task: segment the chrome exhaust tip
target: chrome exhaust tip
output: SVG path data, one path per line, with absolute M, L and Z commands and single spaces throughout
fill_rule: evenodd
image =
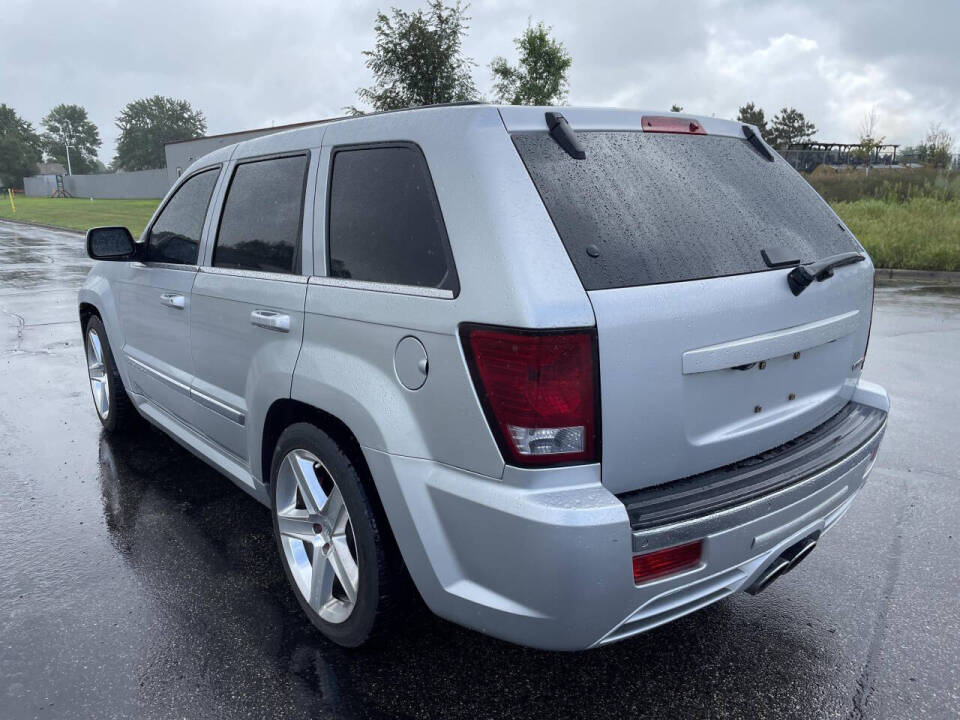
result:
M 775 559 L 757 578 L 745 591 L 751 595 L 755 595 L 764 590 L 775 580 L 794 568 L 816 547 L 819 534 L 818 532 L 796 543 L 788 548 Z
M 775 580 L 787 571 L 790 566 L 790 561 L 779 556 L 775 561 L 768 566 L 754 582 L 745 591 L 752 595 L 756 595 L 765 589 Z

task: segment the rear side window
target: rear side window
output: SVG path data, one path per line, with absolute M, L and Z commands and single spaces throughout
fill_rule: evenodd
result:
M 587 159 L 575 161 L 546 132 L 517 134 L 512 137 L 582 281 L 587 290 L 682 281 L 769 270 L 762 258 L 761 249 L 780 248 L 793 251 L 804 263 L 843 251 L 860 250 L 855 240 L 837 224 L 836 218 L 815 191 L 778 155 L 773 163 L 762 157 L 744 140 L 730 137 L 629 132 L 578 132 Z
M 219 173 L 218 167 L 193 175 L 182 184 L 165 206 L 151 228 L 147 241 L 145 261 L 192 265 L 197 263 L 199 243 L 204 222 L 208 207 Z
M 236 167 L 224 204 L 213 257 L 213 265 L 217 267 L 243 269 L 283 273 L 297 273 L 298 265 L 307 160 L 306 154 L 288 157 L 274 158 L 241 163 Z
M 403 144 L 340 149 L 333 153 L 330 184 L 328 228 L 330 276 L 384 283 L 446 289 L 458 294 L 459 284 L 438 202 L 425 160 L 417 146 Z

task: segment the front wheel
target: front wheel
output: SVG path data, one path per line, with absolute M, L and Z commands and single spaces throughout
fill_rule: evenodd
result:
M 94 315 L 88 321 L 84 329 L 84 340 L 89 382 L 97 414 L 105 430 L 110 433 L 126 432 L 140 426 L 140 416 L 127 394 L 115 362 L 103 323 L 99 317 Z
M 274 453 L 271 470 L 274 531 L 286 575 L 302 608 L 317 628 L 330 640 L 347 647 L 358 647 L 372 636 L 383 634 L 396 618 L 401 582 L 400 563 L 384 520 L 379 518 L 363 487 L 361 472 L 335 440 L 312 424 L 298 423 L 287 428 L 280 437 Z

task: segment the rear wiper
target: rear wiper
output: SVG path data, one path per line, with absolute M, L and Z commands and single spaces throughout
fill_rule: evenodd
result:
M 815 280 L 820 282 L 833 276 L 833 270 L 838 267 L 863 261 L 867 258 L 861 253 L 857 252 L 848 252 L 827 257 L 823 259 L 795 267 L 787 276 L 788 284 L 793 294 L 797 296 Z

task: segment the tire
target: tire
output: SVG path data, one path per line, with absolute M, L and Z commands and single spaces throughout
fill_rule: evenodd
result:
M 363 468 L 358 466 L 335 440 L 319 428 L 309 423 L 298 423 L 288 427 L 281 435 L 273 454 L 270 478 L 273 501 L 273 529 L 285 574 L 302 609 L 325 637 L 342 646 L 351 648 L 385 637 L 401 618 L 406 594 L 403 566 L 386 521 L 371 502 L 363 483 Z
M 140 429 L 143 425 L 142 418 L 126 392 L 122 379 L 117 368 L 105 328 L 100 317 L 94 315 L 89 318 L 84 328 L 84 345 L 90 383 L 95 409 L 103 427 L 109 434 L 121 434 Z

